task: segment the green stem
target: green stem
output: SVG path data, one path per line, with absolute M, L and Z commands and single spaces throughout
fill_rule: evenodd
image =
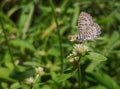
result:
M 34 82 L 31 88 L 31 89 L 35 89 L 35 85 L 37 81 L 40 77 L 40 75 L 38 73 L 35 77 Z
M 81 77 L 82 78 L 81 70 L 80 61 L 78 64 L 78 79 L 79 89 L 81 89 L 82 85 L 81 79 L 82 81 Z
M 51 6 L 53 14 L 57 28 L 57 33 L 59 41 L 60 54 L 61 62 L 61 75 L 63 72 L 63 63 L 64 65 L 63 61 L 63 57 L 62 46 L 62 42 L 61 38 L 60 33 L 58 22 L 56 16 L 54 8 L 54 5 L 52 0 L 49 0 L 49 2 Z
M 63 57 L 62 46 L 62 42 L 61 38 L 60 33 L 58 22 L 56 16 L 55 10 L 54 9 L 54 5 L 52 0 L 49 0 L 49 2 L 51 6 L 53 14 L 57 28 L 57 33 L 59 41 L 59 45 L 60 53 L 61 67 L 61 74 L 63 74 L 63 66 L 64 62 L 63 61 Z M 64 82 L 60 83 L 60 87 L 61 85 L 60 89 L 63 89 L 63 83 Z
M 6 33 L 6 30 L 2 22 L 3 21 L 0 21 L 1 27 L 3 31 L 7 45 L 9 54 L 10 54 L 10 57 L 13 64 L 14 68 L 17 68 L 15 66 L 13 57 L 11 49 L 10 50 L 9 40 Z

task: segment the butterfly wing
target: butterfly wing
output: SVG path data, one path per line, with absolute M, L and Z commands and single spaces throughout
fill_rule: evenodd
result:
M 94 24 L 93 23 L 92 17 L 88 14 L 84 12 L 81 12 L 81 13 L 78 19 L 78 28 L 80 28 L 90 24 Z
M 88 40 L 92 41 L 100 35 L 101 31 L 99 25 L 95 23 L 94 22 L 92 19 L 92 17 L 88 14 L 84 12 L 81 12 L 81 13 L 78 20 L 78 40 L 83 41 Z

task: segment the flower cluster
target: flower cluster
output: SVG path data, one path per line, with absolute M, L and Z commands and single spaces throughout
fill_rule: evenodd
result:
M 68 56 L 68 58 L 70 58 L 69 62 L 72 63 L 80 62 L 79 61 L 79 57 L 89 51 L 88 47 L 84 44 L 81 44 L 78 42 L 79 43 L 75 43 L 73 47 L 72 54 L 71 52 Z M 78 40 L 77 39 L 77 35 L 75 35 L 71 37 L 70 41 L 73 42 L 77 42 Z

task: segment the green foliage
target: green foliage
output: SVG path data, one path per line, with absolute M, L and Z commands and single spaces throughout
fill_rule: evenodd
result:
M 73 45 L 69 40 L 69 35 L 77 33 L 77 22 L 80 12 L 84 11 L 90 14 L 96 22 L 100 25 L 102 33 L 100 38 L 96 41 L 86 43 L 90 47 L 90 51 L 81 58 L 80 60 L 82 76 L 82 89 L 120 89 L 120 46 L 120 4 L 119 0 L 48 0 L 49 1 L 41 0 L 1 0 L 0 3 L 0 89 L 60 89 L 62 85 L 63 89 L 78 89 L 78 79 L 76 67 L 76 64 L 72 64 L 67 57 L 70 53 L 72 51 Z M 58 26 L 55 24 L 57 20 Z M 65 70 L 61 71 L 61 69 L 62 68 Z M 52 1 L 52 3 L 48 2 Z M 62 47 L 61 49 L 60 44 Z M 28 81 L 25 80 L 28 79 Z
M 92 52 L 90 52 L 89 55 L 86 56 L 91 60 L 91 62 L 86 69 L 86 72 L 90 72 L 94 70 L 97 66 L 98 65 L 103 61 L 106 61 L 108 59 L 106 57 L 100 54 Z

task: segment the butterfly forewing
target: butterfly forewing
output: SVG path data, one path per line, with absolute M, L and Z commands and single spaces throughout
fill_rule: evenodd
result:
M 93 23 L 92 17 L 88 14 L 84 12 L 81 12 L 81 13 L 78 20 L 78 26 L 83 25 L 88 25 L 92 23 Z

